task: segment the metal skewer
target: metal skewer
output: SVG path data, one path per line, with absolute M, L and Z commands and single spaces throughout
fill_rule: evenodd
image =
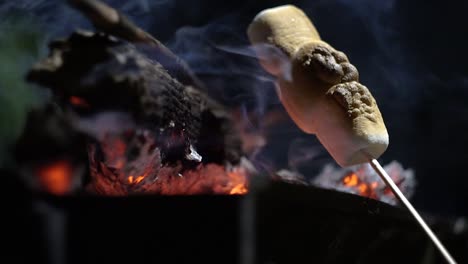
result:
M 401 203 L 403 203 L 426 233 L 438 249 L 448 263 L 452 264 L 456 264 L 456 262 L 450 254 L 430 228 L 412 205 L 407 199 L 394 182 L 382 167 L 376 159 L 369 158 L 369 163 L 372 167 L 382 179 L 391 190 Z

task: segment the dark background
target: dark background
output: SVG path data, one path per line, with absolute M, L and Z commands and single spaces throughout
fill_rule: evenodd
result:
M 299 168 L 304 175 L 314 175 L 324 163 L 333 162 L 312 136 L 304 135 L 288 120 L 268 126 L 265 121 L 272 110 L 283 111 L 275 95 L 270 77 L 266 75 L 251 56 L 245 32 L 249 22 L 262 9 L 288 3 L 301 7 L 315 24 L 323 40 L 347 54 L 360 73 L 361 82 L 369 88 L 377 100 L 390 135 L 390 146 L 380 160 L 385 164 L 393 160 L 399 161 L 403 166 L 414 170 L 418 184 L 413 201 L 416 207 L 433 214 L 450 215 L 468 215 L 468 182 L 466 165 L 468 161 L 468 56 L 466 52 L 468 45 L 467 4 L 460 1 L 410 1 L 338 0 L 324 1 L 217 1 L 213 0 L 121 1 L 105 1 L 126 13 L 131 19 L 162 41 L 188 62 L 214 95 L 220 100 L 233 107 L 241 105 L 245 112 L 249 112 L 250 129 L 268 136 L 268 145 L 251 157 L 260 165 L 271 170 L 286 166 L 309 150 L 311 158 Z M 13 60 L 13 64 L 21 74 L 37 58 L 45 56 L 47 41 L 54 37 L 65 36 L 77 27 L 92 29 L 91 25 L 77 12 L 58 0 L 0 1 L 1 39 L 9 39 L 9 28 L 15 25 L 18 17 L 25 22 L 25 28 L 36 32 L 34 52 L 24 60 Z M 0 84 L 2 103 L 22 99 L 3 80 Z M 15 130 L 2 119 L 2 144 L 7 145 Z M 22 118 L 22 115 L 12 115 L 13 111 L 21 112 L 20 108 L 7 105 L 1 110 L 4 115 Z M 8 153 L 4 150 L 2 160 L 8 160 Z

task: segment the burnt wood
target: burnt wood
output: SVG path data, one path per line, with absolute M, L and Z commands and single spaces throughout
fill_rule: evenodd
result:
M 138 46 L 102 33 L 76 32 L 66 39 L 55 41 L 50 44 L 50 56 L 35 65 L 27 75 L 27 80 L 50 88 L 63 107 L 84 116 L 106 111 L 129 112 L 137 124 L 161 134 L 158 138 L 165 139 L 175 134 L 182 138 L 183 143 L 180 148 L 169 147 L 164 149 L 165 140 L 161 142 L 165 159 L 174 161 L 181 160 L 190 152 L 190 145 L 194 146 L 203 157 L 203 162 L 213 162 L 222 163 L 226 162 L 237 163 L 240 157 L 240 139 L 227 111 L 207 95 L 191 86 L 185 86 L 176 79 L 156 60 L 158 51 L 146 46 Z M 87 106 L 70 104 L 71 98 L 78 98 L 84 101 Z

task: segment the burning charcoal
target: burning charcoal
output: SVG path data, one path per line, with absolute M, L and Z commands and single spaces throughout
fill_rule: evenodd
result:
M 165 195 L 202 194 L 243 194 L 247 192 L 247 172 L 243 167 L 237 166 L 226 169 L 223 165 L 212 163 L 204 165 L 200 164 L 196 168 L 188 170 L 183 170 L 182 163 L 168 165 L 164 165 L 161 160 L 160 148 L 146 149 L 137 159 L 128 162 L 124 159 L 120 159 L 118 153 L 111 159 L 104 160 L 100 157 L 101 153 L 96 149 L 96 145 L 90 145 L 89 151 L 91 172 L 91 182 L 88 188 L 90 191 L 106 195 L 115 195 L 119 196 L 131 194 L 146 193 Z M 101 150 L 109 157 L 112 150 L 106 150 L 106 144 L 101 144 Z M 151 139 L 148 139 L 147 147 L 152 145 Z M 126 148 L 123 144 L 123 148 L 118 151 L 126 152 Z M 109 139 L 109 143 L 113 140 L 119 140 L 119 138 Z M 110 146 L 116 146 L 111 143 Z
M 325 166 L 321 173 L 315 178 L 314 178 L 312 183 L 316 186 L 348 192 L 371 198 L 395 205 L 398 201 L 389 188 L 384 183 L 370 166 L 366 164 L 362 165 L 354 166 L 345 169 L 341 168 L 335 168 L 334 166 L 330 165 Z M 415 186 L 414 172 L 410 169 L 404 169 L 400 163 L 394 161 L 383 167 L 405 195 L 406 197 L 410 198 L 413 194 Z
M 242 164 L 226 166 L 222 164 L 210 163 L 200 163 L 201 158 L 192 147 L 188 159 L 170 163 L 163 162 L 163 154 L 165 150 L 160 146 L 161 142 L 156 134 L 147 129 L 135 127 L 131 132 L 125 131 L 103 134 L 99 140 L 88 145 L 88 154 L 90 161 L 91 182 L 87 187 L 89 191 L 105 195 L 123 195 L 145 193 L 168 195 L 181 194 L 244 194 L 247 190 L 247 170 Z M 197 166 L 187 168 L 187 162 L 193 162 Z

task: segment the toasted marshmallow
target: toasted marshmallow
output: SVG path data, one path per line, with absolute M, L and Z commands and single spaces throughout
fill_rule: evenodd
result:
M 309 134 L 315 134 L 323 145 L 339 165 L 344 167 L 366 162 L 371 158 L 377 158 L 385 152 L 389 142 L 388 134 L 382 117 L 375 100 L 367 88 L 359 82 L 359 75 L 357 70 L 349 61 L 345 54 L 336 50 L 321 39 L 314 25 L 300 9 L 290 5 L 278 7 L 264 10 L 258 14 L 248 28 L 248 36 L 259 58 L 260 63 L 265 70 L 277 77 L 278 95 L 287 112 L 300 129 Z M 271 48 L 263 47 L 274 47 L 278 50 L 273 53 Z

